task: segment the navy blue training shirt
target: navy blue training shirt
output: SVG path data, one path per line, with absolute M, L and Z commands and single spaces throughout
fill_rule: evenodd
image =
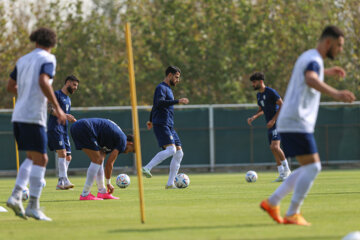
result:
M 65 114 L 69 114 L 70 113 L 71 105 L 71 101 L 70 97 L 65 94 L 60 90 L 58 90 L 54 92 L 58 102 L 61 108 L 64 112 Z M 57 118 L 57 117 L 51 114 L 50 114 L 47 127 L 48 131 L 58 131 L 62 133 L 67 133 L 67 130 L 68 122 L 67 120 L 65 125 L 63 125 L 58 123 Z
M 173 127 L 174 123 L 174 104 L 178 104 L 180 100 L 174 100 L 173 92 L 172 91 L 169 85 L 168 85 L 164 82 L 162 82 L 156 87 L 153 100 L 153 106 L 151 114 L 151 120 L 153 124 L 167 125 L 168 126 Z
M 280 100 L 280 95 L 273 89 L 269 87 L 265 87 L 265 91 L 261 93 L 262 92 L 258 92 L 257 95 L 257 100 L 258 104 L 261 108 L 263 111 L 265 116 L 266 122 L 268 122 L 273 118 L 277 111 L 279 107 L 276 103 L 279 98 Z
M 125 151 L 127 140 L 126 136 L 118 125 L 114 122 L 108 119 L 96 118 L 89 118 L 85 120 L 90 124 L 90 125 L 95 136 L 96 136 L 97 142 L 100 148 L 107 153 L 110 153 L 113 149 L 117 149 L 121 153 Z

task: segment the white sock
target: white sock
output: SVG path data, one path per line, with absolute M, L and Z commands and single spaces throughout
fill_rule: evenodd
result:
M 156 154 L 154 157 L 145 167 L 146 168 L 150 170 L 154 167 L 156 166 L 169 157 L 174 155 L 176 153 L 176 149 L 175 146 L 171 145 L 172 146 L 169 146 L 164 150 Z
M 283 166 L 284 170 L 285 171 L 289 171 L 290 170 L 287 159 L 281 161 L 281 165 Z
M 307 194 L 311 188 L 315 179 L 320 171 L 321 171 L 321 165 L 320 161 L 315 163 L 309 164 L 301 167 L 302 169 L 300 176 L 297 181 L 295 185 L 294 192 L 288 211 L 286 215 L 289 216 L 293 215 L 297 213 L 300 213 L 300 208 Z
M 64 158 L 58 158 L 58 162 L 59 174 L 59 178 L 67 178 L 67 174 L 66 159 Z
M 103 163 L 101 164 L 96 176 L 96 181 L 98 189 L 98 192 L 102 193 L 106 193 L 107 192 L 106 189 L 104 181 L 104 168 Z
M 82 196 L 84 196 L 84 197 L 88 195 L 93 184 L 95 177 L 97 174 L 101 165 L 91 162 L 89 167 L 87 171 L 87 176 L 85 184 L 83 189 Z
M 17 173 L 16 184 L 18 186 L 22 188 L 20 189 L 24 189 L 27 185 L 29 181 L 30 172 L 32 167 L 33 161 L 27 158 L 26 158 L 20 166 L 18 174 Z
M 277 166 L 278 171 L 280 175 L 283 174 L 284 170 L 284 167 L 282 165 L 278 165 L 280 166 Z
M 43 181 L 45 174 L 46 168 L 41 166 L 35 165 L 33 164 L 30 172 L 29 183 L 30 181 L 30 186 L 29 193 L 30 191 L 30 196 L 37 198 L 41 198 L 40 197 L 43 187 Z
M 184 154 L 181 148 L 174 154 L 171 161 L 170 166 L 169 176 L 167 184 L 169 186 L 174 184 L 174 181 L 180 167 L 180 164 L 184 155 Z
M 295 185 L 296 181 L 300 175 L 301 171 L 301 167 L 292 172 L 292 174 L 288 177 L 286 179 L 275 191 L 269 198 L 268 200 L 271 205 L 275 206 L 279 205 L 281 200 L 289 193 L 293 190 Z
M 68 170 L 69 166 L 69 165 L 71 161 L 66 161 L 68 160 L 65 161 L 66 165 L 66 172 Z

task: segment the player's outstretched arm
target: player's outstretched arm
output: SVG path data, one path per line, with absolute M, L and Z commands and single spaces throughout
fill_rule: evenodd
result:
M 41 74 L 39 78 L 39 84 L 42 91 L 47 98 L 50 103 L 54 106 L 55 112 L 59 122 L 64 125 L 66 122 L 66 116 L 62 109 L 61 108 L 56 98 L 52 87 L 49 82 L 50 78 L 47 74 Z
M 334 67 L 328 68 L 324 70 L 324 74 L 327 76 L 337 76 L 342 77 L 342 78 L 346 76 L 346 73 L 344 69 L 340 67 L 336 66 Z
M 251 117 L 247 119 L 247 123 L 251 126 L 252 126 L 252 122 L 260 116 L 263 115 L 264 112 L 263 111 L 261 108 L 262 107 L 259 107 L 257 112 L 256 113 L 256 114 Z
M 9 93 L 13 93 L 16 97 L 17 93 L 17 83 L 14 79 L 10 78 L 9 78 L 7 86 L 7 90 Z
M 330 96 L 336 100 L 346 102 L 352 102 L 356 99 L 353 93 L 347 90 L 338 90 L 323 82 L 318 79 L 318 75 L 316 72 L 312 71 L 307 71 L 305 74 L 305 78 L 306 84 L 310 87 L 315 89 L 322 93 Z
M 188 98 L 180 98 L 179 100 L 179 104 L 188 104 L 189 102 Z
M 105 176 L 107 184 L 108 192 L 113 194 L 114 188 L 110 182 L 111 177 L 114 163 L 119 153 L 120 152 L 116 149 L 114 149 L 109 155 L 108 159 L 105 166 Z

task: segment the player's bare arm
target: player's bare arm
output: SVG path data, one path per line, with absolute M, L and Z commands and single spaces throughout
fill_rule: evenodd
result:
M 338 90 L 319 80 L 318 75 L 316 72 L 312 71 L 307 71 L 305 74 L 305 79 L 306 83 L 308 86 L 317 90 L 320 92 L 330 96 L 336 100 L 346 102 L 352 102 L 356 99 L 353 93 L 347 90 Z
M 179 104 L 188 104 L 189 102 L 188 98 L 180 98 L 179 100 Z
M 342 77 L 342 78 L 346 76 L 346 73 L 344 69 L 338 66 L 335 66 L 330 68 L 324 69 L 324 74 L 327 76 L 337 76 Z
M 251 117 L 247 119 L 247 123 L 251 126 L 252 126 L 252 122 L 259 117 L 264 114 L 264 113 L 261 108 L 262 107 L 259 107 L 257 112 L 256 113 L 256 114 Z
M 16 97 L 17 93 L 17 83 L 14 79 L 10 78 L 9 78 L 7 86 L 7 90 L 9 93 L 13 93 Z
M 272 119 L 267 123 L 267 128 L 272 128 L 276 122 L 282 106 L 283 102 L 281 98 L 279 98 L 276 102 L 276 103 L 279 107 L 276 113 Z
M 109 155 L 108 159 L 106 163 L 105 170 L 105 178 L 107 179 L 111 179 L 112 169 L 113 171 L 113 165 L 119 153 L 120 152 L 116 149 L 114 149 Z M 107 183 L 108 192 L 111 194 L 114 190 L 114 188 L 111 183 Z
M 42 91 L 47 98 L 49 102 L 53 105 L 58 118 L 59 122 L 64 125 L 66 122 L 66 116 L 65 114 L 59 105 L 56 98 L 52 87 L 49 82 L 50 79 L 48 75 L 46 74 L 41 74 L 39 78 L 39 84 Z

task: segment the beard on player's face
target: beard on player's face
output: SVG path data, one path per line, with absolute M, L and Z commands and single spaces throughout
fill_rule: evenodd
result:
M 68 85 L 67 90 L 71 95 L 73 92 L 73 90 L 70 85 L 69 87 Z

